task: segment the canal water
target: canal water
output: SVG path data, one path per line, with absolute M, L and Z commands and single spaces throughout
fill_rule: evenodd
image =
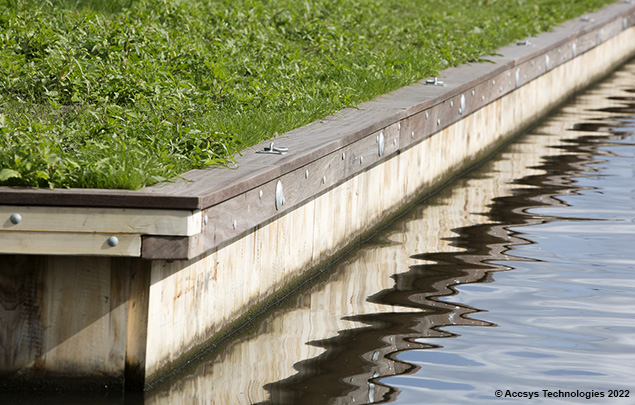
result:
M 246 403 L 313 404 L 391 403 L 402 404 L 635 404 L 635 60 L 598 84 L 578 96 L 481 165 L 413 207 L 409 212 L 347 255 L 233 339 L 142 394 L 99 398 L 98 403 L 191 404 L 233 404 Z

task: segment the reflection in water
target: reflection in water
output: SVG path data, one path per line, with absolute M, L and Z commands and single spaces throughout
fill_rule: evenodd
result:
M 486 163 L 422 203 L 330 269 L 327 279 L 296 295 L 292 304 L 277 310 L 253 328 L 255 332 L 229 344 L 214 359 L 196 364 L 146 394 L 146 403 L 193 401 L 203 403 L 387 403 L 510 403 L 511 398 L 494 398 L 495 389 L 513 389 L 526 391 L 631 388 L 635 397 L 635 374 L 632 367 L 617 364 L 625 360 L 633 363 L 635 319 L 628 309 L 635 303 L 634 257 L 631 251 L 635 205 L 634 163 L 627 154 L 635 155 L 635 91 L 625 88 L 635 82 L 635 63 L 631 63 L 605 82 L 584 93 Z M 533 402 L 557 403 L 563 398 L 541 398 Z M 614 238 L 617 229 L 625 237 Z

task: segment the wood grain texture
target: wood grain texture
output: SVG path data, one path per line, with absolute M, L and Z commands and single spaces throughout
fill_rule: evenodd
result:
M 77 386 L 76 381 L 98 387 L 108 384 L 113 384 L 123 387 L 127 336 L 130 269 L 134 259 L 99 257 L 38 256 L 0 255 L 0 324 L 0 373 L 4 378 L 0 380 L 0 386 L 17 385 L 24 388 L 38 387 Z
M 14 206 L 0 205 L 0 231 L 74 232 L 123 233 L 180 236 L 190 236 L 201 232 L 202 216 L 200 211 L 176 210 L 154 210 L 64 207 L 30 206 Z M 17 224 L 12 223 L 10 219 L 12 214 L 19 214 L 22 220 Z
M 43 354 L 43 340 L 42 336 L 43 326 L 41 316 L 41 304 L 42 292 L 40 288 L 42 284 L 42 274 L 40 270 L 40 259 L 14 255 L 0 255 L 0 375 L 9 376 Z
M 124 374 L 126 390 L 138 391 L 143 389 L 146 381 L 146 369 L 145 365 L 147 345 L 148 312 L 151 263 L 147 261 L 124 259 L 118 259 L 119 262 L 113 261 L 114 265 L 123 268 L 129 265 L 128 280 L 129 300 L 123 304 L 127 307 L 126 330 L 125 363 Z
M 52 232 L 13 231 L 9 232 L 0 232 L 0 254 L 31 254 L 54 255 L 88 255 L 121 256 L 139 257 L 141 253 L 141 236 L 133 234 L 116 234 L 119 243 L 113 247 L 108 244 L 108 239 L 114 234 L 86 233 L 62 232 Z

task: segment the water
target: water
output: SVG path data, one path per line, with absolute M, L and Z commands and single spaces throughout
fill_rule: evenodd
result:
M 482 165 L 424 201 L 324 273 L 321 280 L 300 291 L 237 338 L 139 396 L 126 396 L 125 403 L 245 403 L 316 404 L 334 403 L 461 404 L 497 404 L 540 403 L 635 404 L 635 60 L 572 101 Z

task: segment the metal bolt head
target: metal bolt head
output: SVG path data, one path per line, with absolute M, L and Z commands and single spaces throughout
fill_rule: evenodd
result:
M 119 241 L 117 237 L 116 236 L 112 236 L 107 239 L 107 242 L 110 247 L 114 247 L 118 245 Z
M 384 133 L 382 130 L 379 135 L 377 140 L 378 144 L 378 155 L 381 157 L 383 155 L 385 146 L 385 138 Z
M 259 192 L 259 199 L 262 199 L 263 195 L 263 191 L 261 189 Z
M 464 94 L 462 94 L 460 100 L 460 105 L 459 112 L 461 115 L 465 111 L 466 105 L 466 99 Z
M 209 221 L 209 219 L 208 215 L 205 215 L 203 221 L 205 226 L 206 225 L 207 225 Z
M 22 220 L 21 214 L 15 213 L 10 216 L 10 221 L 15 225 L 19 224 Z
M 346 153 L 344 153 L 346 152 L 342 153 L 342 160 L 345 160 L 346 158 Z
M 237 221 L 234 219 L 232 223 L 232 228 L 235 230 L 237 227 Z
M 279 179 L 276 185 L 275 204 L 276 210 L 278 210 L 281 208 L 285 201 L 284 202 L 283 188 L 282 184 L 280 180 Z
M 309 177 L 309 171 L 307 170 L 305 170 L 305 179 L 308 179 Z

